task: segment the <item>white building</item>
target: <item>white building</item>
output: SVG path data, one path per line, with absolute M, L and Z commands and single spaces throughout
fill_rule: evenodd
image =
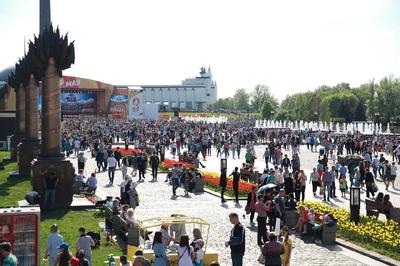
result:
M 217 98 L 217 85 L 215 81 L 213 81 L 210 67 L 207 72 L 202 66 L 199 77 L 192 78 L 183 80 L 181 85 L 139 85 L 143 90 L 142 97 L 143 103 L 151 103 L 160 105 L 160 109 L 171 110 L 178 108 L 181 110 L 193 111 L 202 111 L 206 109 L 207 105 L 216 102 Z

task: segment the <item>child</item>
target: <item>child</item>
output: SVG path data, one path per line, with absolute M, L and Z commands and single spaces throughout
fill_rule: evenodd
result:
M 196 266 L 203 266 L 204 252 L 203 248 L 204 244 L 204 241 L 201 239 L 199 239 L 195 241 L 195 245 L 194 249 L 195 253 L 195 258 L 193 262 L 193 265 Z
M 346 193 L 347 183 L 345 175 L 342 175 L 340 179 L 340 184 L 339 182 L 340 189 L 342 196 L 342 198 L 346 198 L 345 191 Z

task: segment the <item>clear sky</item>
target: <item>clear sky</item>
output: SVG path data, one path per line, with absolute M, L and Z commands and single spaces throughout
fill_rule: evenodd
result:
M 286 95 L 317 88 L 320 84 L 333 85 L 345 81 L 354 86 L 392 74 L 400 78 L 400 0 L 325 0 L 295 0 L 291 1 L 279 0 L 242 1 L 228 0 L 64 0 L 51 0 L 53 25 L 59 25 L 62 32 L 69 32 L 70 40 L 75 40 L 76 63 L 63 74 L 93 79 L 112 84 L 179 84 L 183 79 L 196 76 L 201 66 L 210 66 L 218 86 L 218 97 L 231 96 L 236 88 L 253 89 L 256 84 L 267 84 L 275 97 L 283 99 Z M 39 0 L 0 0 L 0 69 L 14 64 L 23 53 L 24 36 L 29 39 L 39 31 Z

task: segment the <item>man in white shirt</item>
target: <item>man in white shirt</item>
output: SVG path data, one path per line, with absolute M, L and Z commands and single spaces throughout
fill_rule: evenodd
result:
M 90 266 L 92 265 L 92 247 L 96 246 L 95 245 L 95 243 L 93 240 L 90 236 L 85 234 L 85 229 L 86 228 L 82 227 L 80 228 L 79 229 L 80 236 L 78 239 L 76 243 L 76 248 L 77 250 L 81 250 L 81 248 L 84 252 L 84 256 L 88 261 Z
M 380 163 L 378 156 L 379 155 L 375 155 L 373 159 L 372 158 L 372 163 L 373 173 L 376 180 L 377 177 L 378 170 Z
M 79 139 L 75 139 L 73 143 L 74 145 L 75 156 L 77 156 L 80 150 L 80 145 L 81 143 Z
M 50 235 L 48 236 L 45 254 L 43 259 L 48 259 L 49 257 L 49 266 L 51 266 L 55 265 L 56 258 L 59 253 L 59 247 L 63 242 L 63 238 L 58 232 L 58 225 L 54 223 L 51 227 L 50 231 Z
M 117 162 L 113 155 L 114 154 L 110 154 L 112 155 L 107 158 L 108 171 L 108 175 L 110 183 L 108 184 L 113 185 L 114 178 L 116 165 Z

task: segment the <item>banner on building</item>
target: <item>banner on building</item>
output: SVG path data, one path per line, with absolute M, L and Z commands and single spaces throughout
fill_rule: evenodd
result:
M 93 114 L 95 111 L 95 93 L 89 92 L 62 92 L 60 97 L 62 114 Z
M 143 105 L 141 96 L 141 92 L 138 90 L 129 90 L 128 96 L 129 102 L 128 101 L 129 113 L 129 119 L 142 119 L 143 117 Z
M 128 113 L 128 88 L 126 87 L 114 87 L 113 90 L 112 94 L 110 98 L 110 113 L 114 119 L 124 119 L 127 117 Z

